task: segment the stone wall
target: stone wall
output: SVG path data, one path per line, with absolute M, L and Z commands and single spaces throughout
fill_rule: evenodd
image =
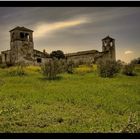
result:
M 33 31 L 24 27 L 21 27 L 17 26 L 17 27 L 11 30 L 10 31 L 10 50 L 4 51 L 2 52 L 0 60 L 2 63 L 6 63 L 9 62 L 13 64 L 18 62 L 23 61 L 26 63 L 33 64 L 44 63 L 44 62 L 49 60 L 50 59 L 49 54 L 45 53 L 47 52 L 42 52 L 34 49 L 33 36 Z M 95 63 L 98 61 L 103 60 L 101 61 L 110 60 L 116 60 L 115 51 L 115 40 L 113 39 L 108 36 L 103 39 L 102 40 L 102 52 L 100 52 L 96 50 L 83 51 L 74 53 L 65 54 L 67 61 L 73 60 L 76 63 L 82 62 L 83 63 Z
M 84 51 L 75 53 L 71 53 L 64 55 L 66 56 L 68 61 L 71 60 L 72 60 L 76 63 L 81 62 L 85 62 L 83 63 L 89 62 L 93 63 L 94 61 L 94 59 L 96 55 L 98 52 L 97 50 L 92 50 L 88 51 Z
M 11 47 L 11 59 L 13 63 L 17 63 L 16 62 L 24 60 L 26 57 L 29 61 L 29 59 L 32 60 L 33 60 L 33 42 L 23 41 L 18 40 L 20 41 L 15 41 L 10 43 Z
M 96 63 L 100 61 L 113 60 L 111 51 L 99 52 L 96 50 L 92 50 L 88 51 L 84 51 L 75 53 L 71 53 L 67 54 L 66 55 L 68 61 L 72 60 L 76 63 L 81 63 L 79 62 L 86 63 Z
M 2 59 L 2 63 L 10 63 L 11 62 L 10 55 L 11 57 L 11 53 L 10 50 L 6 50 L 8 51 L 2 51 L 1 54 Z
M 66 56 L 68 61 L 71 60 L 72 60 L 76 63 L 82 62 L 85 63 L 96 63 L 97 59 L 101 59 L 99 60 L 103 59 L 103 53 L 101 52 L 96 51 L 98 50 L 92 50 L 88 51 L 84 51 L 75 53 L 66 54 Z M 106 57 L 105 54 L 104 57 Z

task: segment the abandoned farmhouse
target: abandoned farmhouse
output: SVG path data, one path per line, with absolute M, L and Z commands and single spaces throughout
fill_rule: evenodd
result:
M 34 49 L 33 35 L 33 31 L 24 27 L 17 27 L 9 31 L 10 33 L 10 50 L 2 51 L 0 55 L 0 62 L 3 63 L 16 63 L 22 61 L 29 64 L 35 64 L 42 63 L 50 59 L 50 57 L 48 53 L 44 51 L 42 52 L 38 50 Z M 103 39 L 102 40 L 102 52 L 100 52 L 96 50 L 83 51 L 74 53 L 65 54 L 67 60 L 80 61 L 86 62 L 89 61 L 93 63 L 95 63 L 100 60 L 116 60 L 115 51 L 115 40 L 112 38 L 108 36 Z

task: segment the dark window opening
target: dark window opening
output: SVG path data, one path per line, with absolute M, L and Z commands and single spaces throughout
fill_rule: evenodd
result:
M 5 54 L 5 62 L 7 59 L 7 54 Z
M 24 33 L 21 32 L 20 35 L 21 38 L 24 38 Z
M 41 58 L 37 58 L 37 63 L 41 63 Z
M 29 34 L 27 33 L 21 32 L 20 35 L 20 37 L 22 40 L 29 41 Z
M 15 33 L 12 33 L 12 38 L 14 38 Z

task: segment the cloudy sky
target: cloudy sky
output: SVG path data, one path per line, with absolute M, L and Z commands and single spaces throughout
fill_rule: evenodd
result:
M 116 40 L 116 54 L 117 58 L 122 60 L 128 62 L 132 59 L 140 56 L 140 8 L 138 7 L 123 8 L 123 7 L 74 7 L 16 7 L 0 7 L 0 51 L 10 49 L 10 37 L 9 30 L 17 26 L 23 26 L 28 28 L 34 30 L 34 45 L 35 49 L 42 51 L 44 48 L 49 53 L 54 50 L 62 50 L 66 53 L 79 51 L 90 50 L 97 50 L 102 51 L 102 44 L 101 40 L 108 35 Z

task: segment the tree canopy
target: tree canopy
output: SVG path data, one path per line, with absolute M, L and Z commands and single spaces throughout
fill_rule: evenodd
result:
M 52 58 L 63 59 L 65 58 L 65 56 L 63 52 L 64 51 L 58 50 L 56 51 L 52 51 L 50 54 L 51 59 Z

